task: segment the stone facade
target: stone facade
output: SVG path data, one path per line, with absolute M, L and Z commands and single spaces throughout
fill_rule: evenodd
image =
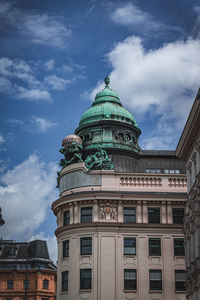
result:
M 186 245 L 186 256 L 187 278 L 187 298 L 191 300 L 196 300 L 200 299 L 200 90 L 199 90 L 190 113 L 181 137 L 178 144 L 176 152 L 177 152 L 177 155 L 186 161 L 187 176 L 188 188 L 188 195 L 187 206 L 184 229 Z

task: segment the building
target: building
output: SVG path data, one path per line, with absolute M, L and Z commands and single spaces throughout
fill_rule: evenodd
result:
M 0 243 L 0 300 L 22 300 L 20 299 L 29 300 L 51 300 L 55 299 L 56 291 L 56 268 L 52 261 L 49 258 L 48 250 L 46 241 L 36 240 L 29 242 L 18 242 L 6 240 L 1 240 Z
M 57 280 L 57 299 L 125 300 L 174 299 L 181 300 L 185 299 L 185 260 L 183 227 L 184 211 L 187 195 L 185 163 L 175 155 L 175 151 L 141 151 L 139 144 L 139 136 L 141 132 L 136 123 L 132 114 L 124 108 L 117 93 L 109 88 L 109 78 L 105 77 L 105 88 L 97 94 L 91 108 L 83 114 L 74 135 L 67 136 L 63 141 L 63 147 L 60 151 L 64 156 L 60 163 L 62 170 L 58 174 L 58 186 L 60 190 L 59 198 L 52 204 L 52 208 L 57 218 L 58 265 Z
M 184 229 L 186 246 L 186 257 L 187 279 L 187 299 L 193 300 L 200 299 L 200 88 L 195 100 L 186 123 L 179 141 L 176 151 L 177 155 L 186 162 L 188 189 L 187 211 L 186 214 Z

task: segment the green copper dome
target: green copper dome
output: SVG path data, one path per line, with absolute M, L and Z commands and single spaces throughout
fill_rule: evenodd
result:
M 86 111 L 83 115 L 80 121 L 79 126 L 80 127 L 84 126 L 93 122 L 95 122 L 103 120 L 115 120 L 131 124 L 137 126 L 135 122 L 135 120 L 132 114 L 127 110 L 123 107 L 118 95 L 114 90 L 110 89 L 108 85 L 110 80 L 106 76 L 105 81 L 106 85 L 104 89 L 97 93 L 94 101 L 91 108 Z

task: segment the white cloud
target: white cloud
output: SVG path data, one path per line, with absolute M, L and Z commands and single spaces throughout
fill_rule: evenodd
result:
M 74 81 L 72 80 L 64 79 L 59 77 L 55 75 L 49 75 L 51 76 L 47 76 L 44 78 L 44 82 L 53 89 L 56 90 L 63 90 Z
M 48 248 L 50 259 L 52 259 L 55 265 L 56 264 L 57 264 L 58 249 L 57 248 L 57 240 L 55 235 L 51 236 L 50 235 L 46 236 L 45 235 L 42 231 L 41 233 L 34 235 L 30 238 L 30 241 L 38 239 L 47 241 Z
M 46 45 L 63 48 L 66 44 L 71 34 L 71 30 L 66 27 L 60 20 L 54 17 L 51 17 L 45 14 L 35 15 L 37 14 L 33 15 L 26 16 L 26 18 L 24 18 L 24 22 L 21 25 L 21 30 L 23 29 L 24 34 L 25 34 L 30 38 L 32 42 L 39 44 Z
M 56 179 L 56 164 L 52 163 L 43 163 L 35 153 L 26 160 L 12 169 L 7 171 L 0 179 L 2 184 L 0 187 L 0 205 L 2 208 L 3 215 L 5 222 L 2 233 L 1 234 L 2 238 L 9 239 L 27 240 L 32 237 L 35 231 L 45 219 L 47 209 L 49 208 L 52 202 L 56 199 L 57 193 L 55 189 Z
M 4 143 L 5 141 L 4 136 L 3 138 L 2 134 L 0 134 L 0 143 Z
M 19 92 L 17 96 L 18 98 L 25 99 L 33 101 L 48 101 L 48 102 L 52 100 L 51 95 L 48 91 L 44 90 L 36 89 L 29 89 L 21 87 L 18 87 L 18 90 Z
M 146 27 L 150 29 L 156 29 L 162 25 L 158 23 L 153 20 L 152 16 L 148 13 L 139 9 L 138 7 L 131 3 L 127 3 L 122 6 L 115 9 L 115 10 L 111 15 L 111 19 L 116 23 L 127 26 L 142 26 L 143 30 L 145 26 Z
M 52 59 L 49 60 L 45 62 L 45 66 L 48 71 L 51 70 L 53 70 L 55 66 L 55 61 Z
M 41 133 L 45 133 L 51 128 L 56 126 L 56 123 L 55 123 L 43 118 L 37 117 L 34 116 L 33 119 L 33 124 L 34 122 L 36 126 L 38 131 Z
M 199 67 L 200 63 L 200 40 L 189 39 L 186 41 L 178 41 L 164 45 L 158 49 L 154 50 L 147 50 L 143 47 L 141 39 L 132 36 L 117 44 L 112 51 L 108 53 L 107 58 L 112 67 L 112 71 L 110 75 L 111 79 L 111 87 L 116 88 L 122 101 L 136 116 L 136 120 L 139 121 L 149 117 L 154 118 L 160 118 L 161 124 L 158 135 L 162 136 L 163 131 L 162 127 L 172 127 L 174 132 L 183 128 L 185 121 L 199 85 L 200 71 Z M 93 100 L 97 91 L 105 85 L 101 84 L 96 87 L 91 94 Z M 155 137 L 155 132 L 150 135 Z

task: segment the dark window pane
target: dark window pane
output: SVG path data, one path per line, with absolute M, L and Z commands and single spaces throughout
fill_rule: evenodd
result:
M 183 224 L 184 218 L 184 208 L 174 208 L 172 209 L 173 217 L 173 223 L 176 224 Z
M 160 270 L 151 270 L 149 271 L 150 285 L 150 290 L 162 290 L 162 271 Z
M 7 289 L 13 289 L 13 280 L 7 280 Z
M 135 223 L 136 221 L 136 211 L 135 207 L 124 207 L 124 223 Z
M 62 291 L 68 291 L 68 271 L 64 271 L 63 273 L 62 271 Z
M 179 239 L 174 239 L 174 256 L 185 256 L 184 240 L 185 239 L 181 239 L 177 238 Z
M 30 281 L 28 280 L 24 280 L 24 289 L 26 290 L 30 288 Z
M 149 238 L 149 256 L 161 256 L 161 239 L 159 238 Z
M 43 280 L 43 289 L 49 289 L 49 280 Z
M 160 222 L 160 208 L 148 208 L 148 222 L 150 223 L 159 224 Z
M 88 237 L 84 238 L 81 238 L 80 241 L 80 247 L 81 245 L 80 250 L 81 248 L 80 254 L 83 255 L 91 255 L 92 253 L 92 237 Z
M 63 241 L 63 258 L 70 256 L 69 255 L 69 240 L 65 240 L 67 241 Z
M 136 255 L 136 238 L 124 238 L 124 255 Z
M 63 226 L 71 224 L 70 223 L 70 211 L 68 210 L 64 212 L 63 217 Z
M 177 291 L 184 291 L 186 290 L 185 281 L 186 280 L 185 275 L 185 271 L 183 270 L 175 270 L 175 287 Z
M 136 280 L 136 270 L 129 269 L 125 269 L 124 272 L 124 289 L 127 290 L 136 290 L 137 283 Z
M 85 208 L 81 208 L 81 223 L 85 223 L 92 222 L 92 207 L 83 207 Z
M 81 269 L 80 272 L 80 289 L 91 289 L 91 269 Z

